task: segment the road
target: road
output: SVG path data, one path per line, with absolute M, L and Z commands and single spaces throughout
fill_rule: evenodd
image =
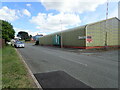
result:
M 25 48 L 18 48 L 18 50 L 21 54 L 25 60 L 25 61 L 31 70 L 34 74 L 47 72 L 58 71 L 63 71 L 67 73 L 73 77 L 94 88 L 117 88 L 118 86 L 118 55 L 116 50 L 115 53 L 116 51 L 115 55 L 113 52 L 112 54 L 114 58 L 110 58 L 110 57 L 106 52 L 106 56 L 104 53 L 103 58 L 101 53 L 101 56 L 88 55 L 80 54 L 63 50 L 60 50 L 60 48 L 51 48 L 40 46 L 33 46 L 33 44 L 25 44 Z

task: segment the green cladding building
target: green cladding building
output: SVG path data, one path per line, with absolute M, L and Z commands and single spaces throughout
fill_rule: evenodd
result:
M 118 46 L 120 45 L 119 41 L 120 37 L 119 38 L 120 32 L 120 20 L 118 18 L 114 17 L 115 18 L 106 19 L 108 20 L 103 20 L 98 22 L 85 25 L 70 29 L 64 31 L 51 34 L 41 37 L 39 40 L 40 45 L 55 46 L 61 46 L 61 41 L 63 47 L 76 48 L 81 48 L 85 49 L 94 48 L 98 48 L 106 46 Z M 62 37 L 62 42 L 61 40 L 61 35 Z

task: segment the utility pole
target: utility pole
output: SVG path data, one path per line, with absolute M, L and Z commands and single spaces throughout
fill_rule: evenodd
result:
M 105 26 L 106 24 L 105 29 L 106 27 L 105 32 L 105 50 L 107 46 L 107 35 L 108 37 L 107 29 L 107 25 L 108 13 L 108 0 L 107 0 L 107 4 L 106 13 L 106 21 Z
M 61 48 L 63 48 L 62 36 L 62 20 L 60 18 L 61 30 Z

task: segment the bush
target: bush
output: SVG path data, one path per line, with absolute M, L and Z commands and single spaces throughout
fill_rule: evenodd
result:
M 25 39 L 25 41 L 30 41 L 30 39 Z

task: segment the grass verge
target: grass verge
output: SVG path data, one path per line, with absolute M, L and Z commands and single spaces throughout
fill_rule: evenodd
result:
M 2 49 L 0 47 L 0 90 L 2 89 Z
M 28 72 L 23 63 L 20 59 L 19 55 L 17 53 L 14 48 L 10 46 L 7 46 L 3 48 L 2 51 L 2 88 L 36 88 L 36 87 L 33 81 L 28 73 Z

